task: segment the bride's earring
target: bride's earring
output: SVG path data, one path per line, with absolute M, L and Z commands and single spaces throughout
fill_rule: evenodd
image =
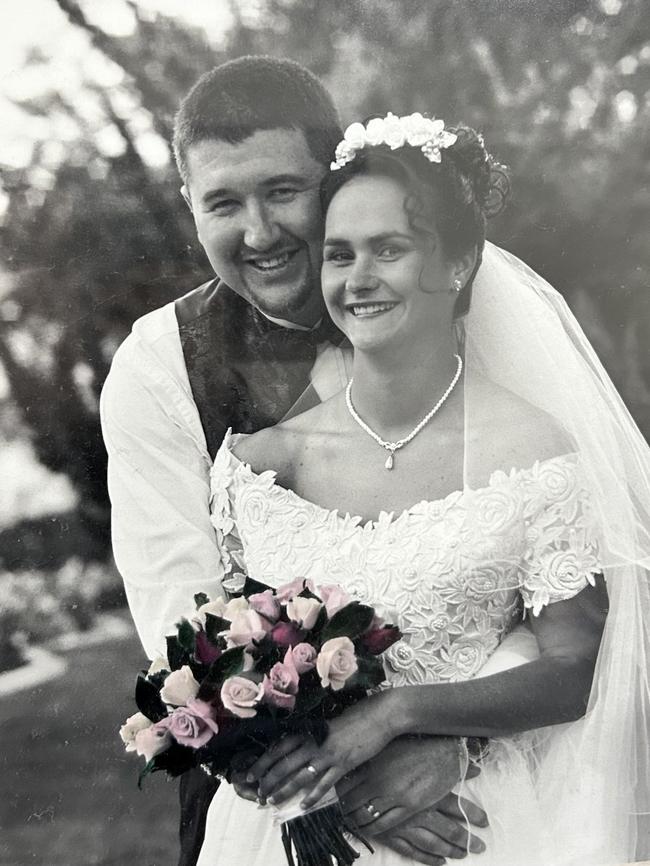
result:
M 463 287 L 462 281 L 458 278 L 456 278 L 453 283 L 453 285 L 451 291 L 459 294 Z

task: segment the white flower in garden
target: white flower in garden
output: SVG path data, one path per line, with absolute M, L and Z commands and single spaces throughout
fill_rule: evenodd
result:
M 119 730 L 119 734 L 126 747 L 126 752 L 131 752 L 136 751 L 136 746 L 135 739 L 138 732 L 144 730 L 152 725 L 152 722 L 140 712 L 129 717 Z
M 181 706 L 187 704 L 188 700 L 196 697 L 199 689 L 199 684 L 194 677 L 189 666 L 185 665 L 178 670 L 172 672 L 166 679 L 163 687 L 160 692 L 161 699 L 167 704 L 175 706 Z

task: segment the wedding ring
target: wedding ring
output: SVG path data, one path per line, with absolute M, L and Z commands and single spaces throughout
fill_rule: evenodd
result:
M 317 775 L 318 771 L 317 770 L 313 765 L 309 764 L 310 765 L 307 765 L 305 769 L 310 773 L 313 775 Z
M 365 807 L 366 810 L 370 815 L 374 817 L 375 815 L 375 811 L 376 811 L 374 806 L 370 801 Z

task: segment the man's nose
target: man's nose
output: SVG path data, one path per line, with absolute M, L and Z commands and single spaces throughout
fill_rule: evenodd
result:
M 244 244 L 254 250 L 265 251 L 272 247 L 278 240 L 280 236 L 279 228 L 266 207 L 262 203 L 253 202 L 248 205 L 245 213 Z

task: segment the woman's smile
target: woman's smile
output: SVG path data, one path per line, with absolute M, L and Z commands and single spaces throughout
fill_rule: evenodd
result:
M 391 301 L 364 301 L 360 302 L 354 302 L 346 305 L 345 309 L 356 318 L 374 318 L 391 311 L 397 306 L 397 302 Z

